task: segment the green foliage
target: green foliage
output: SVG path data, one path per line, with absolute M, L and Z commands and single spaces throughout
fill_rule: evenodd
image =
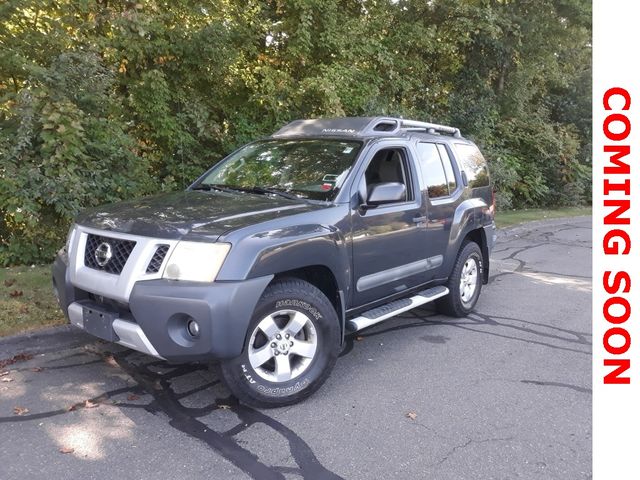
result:
M 367 2 L 359 0 L 178 0 L 174 2 L 141 1 L 4 0 L 0 10 L 0 264 L 48 261 L 64 240 L 66 229 L 74 215 L 84 207 L 164 190 L 180 189 L 238 145 L 270 133 L 294 118 L 351 115 L 397 115 L 454 124 L 479 143 L 490 163 L 500 208 L 585 204 L 590 199 L 591 75 L 591 4 L 585 0 L 410 0 Z

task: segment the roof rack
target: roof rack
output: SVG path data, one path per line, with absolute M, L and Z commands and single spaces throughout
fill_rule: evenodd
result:
M 452 135 L 457 138 L 461 138 L 461 131 L 457 128 L 433 123 L 410 120 L 400 118 L 384 117 L 376 117 L 368 124 L 365 130 L 370 133 L 378 133 L 382 132 L 391 133 L 396 133 L 401 130 L 412 131 L 425 131 L 430 134 L 443 133 Z
M 429 133 L 443 133 L 450 134 L 457 138 L 461 137 L 460 129 L 454 127 L 425 122 L 400 119 L 400 128 L 404 129 L 413 130 L 420 130 L 425 129 Z
M 377 136 L 396 135 L 403 131 L 422 131 L 432 134 L 448 134 L 461 139 L 461 134 L 458 128 L 431 123 L 392 117 L 347 117 L 345 118 L 336 118 L 297 120 L 289 123 L 273 134 L 273 137 L 308 136 L 322 135 L 335 136 Z

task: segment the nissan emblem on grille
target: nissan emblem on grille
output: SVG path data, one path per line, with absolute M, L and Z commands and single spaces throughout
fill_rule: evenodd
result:
M 109 262 L 113 255 L 112 248 L 110 244 L 106 242 L 102 242 L 96 249 L 94 253 L 95 260 L 99 266 L 103 267 Z

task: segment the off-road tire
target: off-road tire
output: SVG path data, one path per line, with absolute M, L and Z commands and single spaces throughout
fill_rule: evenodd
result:
M 483 269 L 482 253 L 479 246 L 473 241 L 464 243 L 459 252 L 452 272 L 446 285 L 450 292 L 447 296 L 441 298 L 436 301 L 436 307 L 439 312 L 452 317 L 466 317 L 474 308 L 481 292 L 482 285 Z M 466 262 L 475 262 L 476 272 L 475 288 L 472 295 L 465 301 L 461 293 L 461 281 L 465 265 L 471 265 Z
M 314 285 L 297 278 L 284 278 L 269 285 L 259 300 L 249 325 L 242 354 L 236 358 L 221 362 L 220 369 L 223 379 L 234 395 L 242 402 L 248 405 L 261 408 L 281 407 L 299 402 L 318 390 L 328 377 L 334 366 L 340 350 L 340 324 L 334 307 L 326 296 Z M 264 338 L 268 338 L 258 327 L 261 321 L 275 313 L 283 310 L 299 312 L 305 315 L 312 325 L 308 327 L 315 335 L 316 347 L 314 356 L 298 376 L 287 381 L 273 381 L 263 378 L 265 371 L 261 366 L 254 368 L 250 361 L 250 348 L 253 353 L 260 349 L 252 345 L 252 337 L 256 333 Z M 293 354 L 289 357 L 289 362 L 304 361 L 304 357 Z M 272 361 L 275 375 L 276 357 L 272 356 L 265 365 Z M 271 317 L 285 322 L 287 317 Z M 259 338 L 255 336 L 255 342 L 259 342 Z

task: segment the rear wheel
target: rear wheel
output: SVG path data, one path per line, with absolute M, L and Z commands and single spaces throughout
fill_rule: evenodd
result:
M 340 327 L 335 309 L 325 295 L 314 285 L 299 279 L 284 279 L 274 283 L 267 288 L 259 301 L 250 324 L 243 353 L 237 358 L 223 362 L 221 366 L 222 376 L 230 389 L 244 403 L 259 407 L 275 407 L 289 405 L 300 401 L 310 395 L 322 385 L 330 373 L 338 356 L 340 343 Z
M 483 273 L 482 253 L 479 246 L 474 242 L 471 241 L 464 244 L 459 253 L 451 275 L 446 286 L 447 286 L 450 292 L 446 297 L 436 300 L 436 306 L 440 312 L 450 316 L 459 317 L 463 317 L 472 311 L 476 304 L 480 294 L 482 285 L 482 271 Z

